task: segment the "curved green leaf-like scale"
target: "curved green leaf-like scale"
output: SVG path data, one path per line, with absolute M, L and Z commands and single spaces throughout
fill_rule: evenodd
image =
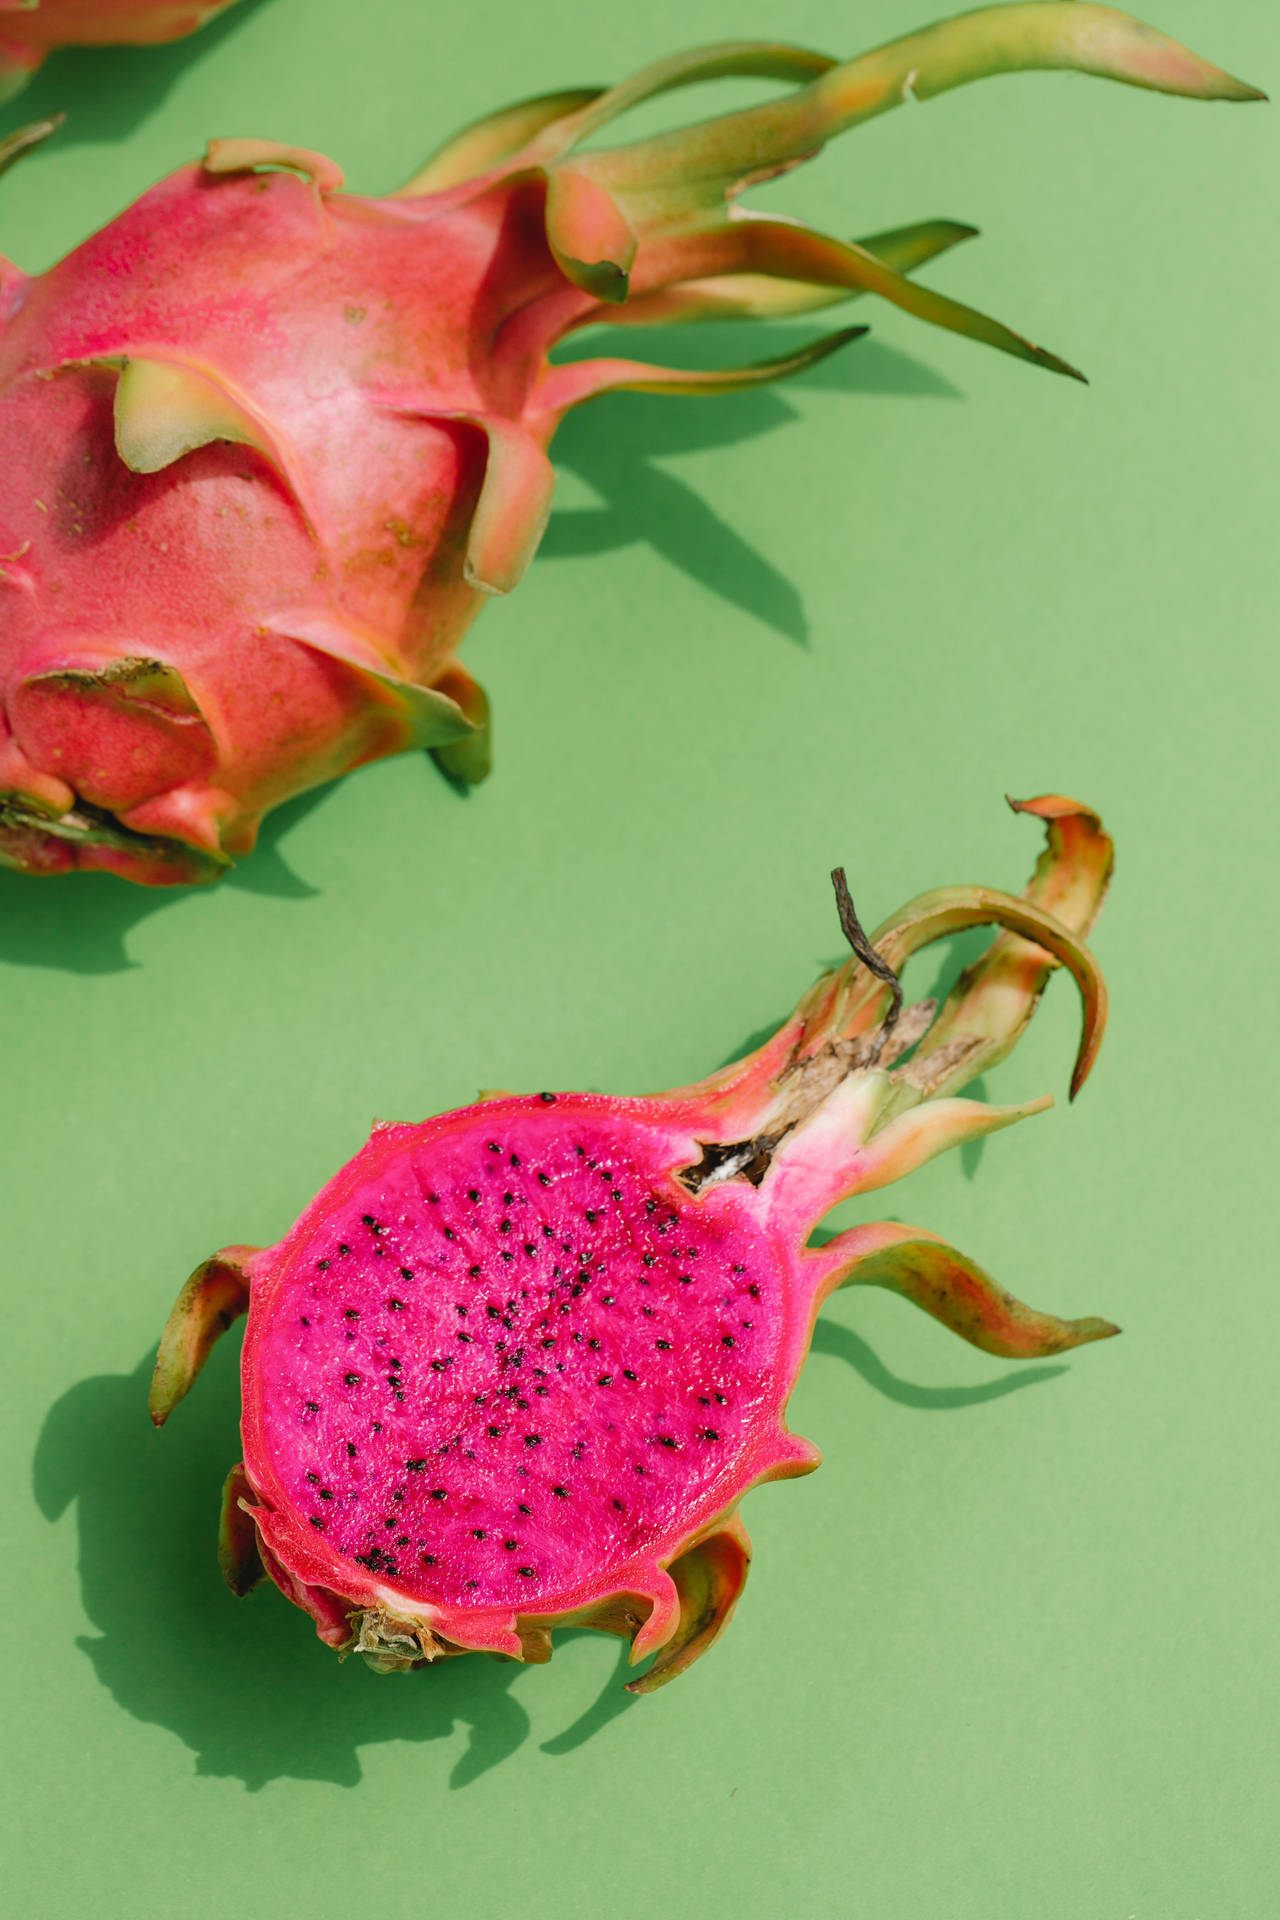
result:
M 479 414 L 454 416 L 470 419 L 484 430 L 488 440 L 488 460 L 469 535 L 464 572 L 470 584 L 489 594 L 506 594 L 518 584 L 536 552 L 550 515 L 556 474 L 540 441 L 529 430 L 506 420 Z
M 873 946 L 897 973 L 908 957 L 933 941 L 974 926 L 993 924 L 1006 928 L 1041 946 L 1070 970 L 1080 990 L 1083 1006 L 1083 1032 L 1071 1080 L 1070 1097 L 1074 1100 L 1093 1066 L 1105 1029 L 1107 1010 L 1106 987 L 1093 955 L 1066 926 L 1028 899 L 1019 899 L 990 888 L 943 888 L 923 894 L 882 925 L 871 938 Z
M 473 728 L 473 732 L 453 742 L 433 747 L 431 751 L 436 763 L 449 778 L 465 786 L 477 785 L 489 776 L 492 766 L 492 726 L 489 700 L 484 690 L 461 664 L 454 660 L 435 681 L 432 691 L 453 701 Z
M 247 1311 L 253 1257 L 260 1249 L 246 1245 L 225 1248 L 201 1264 L 187 1280 L 171 1312 L 161 1338 L 150 1391 L 150 1416 L 155 1426 L 161 1426 L 192 1386 L 216 1343 L 240 1315 Z
M 228 1586 L 237 1597 L 246 1596 L 265 1576 L 265 1569 L 258 1548 L 258 1534 L 250 1509 L 253 1504 L 252 1490 L 242 1464 L 237 1462 L 228 1475 L 223 1488 L 217 1552 L 219 1565 Z
M 40 145 L 60 128 L 66 116 L 59 113 L 38 120 L 15 130 L 0 140 L 0 176 L 6 172 L 28 153 Z M 5 97 L 3 78 L 7 54 L 0 53 L 0 104 Z
M 1011 1051 L 1029 1021 L 1057 960 L 1041 945 L 1012 932 L 1002 932 L 985 954 L 962 974 L 910 1064 L 912 1082 L 930 1097 L 949 1093 L 995 1066 Z M 1048 824 L 1047 844 L 1023 897 L 1055 918 L 1081 939 L 1089 933 L 1105 896 L 1113 868 L 1113 847 L 1096 814 L 1061 796 L 1046 796 L 1027 802 L 1009 802 L 1015 811 L 1037 816 Z
M 454 699 L 436 687 L 421 687 L 395 672 L 373 636 L 328 613 L 322 608 L 295 608 L 276 612 L 263 626 L 266 631 L 285 636 L 356 669 L 399 709 L 406 728 L 405 746 L 432 749 L 467 738 L 475 729 Z
M 861 297 L 868 290 L 860 287 L 831 286 L 757 273 L 746 273 L 683 281 L 630 296 L 610 319 L 615 326 L 728 321 L 734 319 L 778 319 L 798 317 Z M 897 272 L 907 273 L 977 233 L 978 229 L 955 221 L 936 219 L 870 236 L 854 243 Z
M 837 67 L 833 57 L 783 42 L 734 41 L 708 45 L 652 63 L 618 85 L 599 93 L 592 102 L 559 124 L 549 127 L 546 140 L 539 145 L 540 158 L 568 151 L 610 121 L 642 103 L 679 88 L 726 78 L 761 78 L 785 80 L 803 84 Z
M 297 173 L 310 181 L 320 195 L 339 192 L 343 186 L 345 177 L 342 168 L 328 156 L 309 149 L 256 138 L 213 139 L 208 145 L 204 161 L 205 171 L 214 174 L 227 174 L 264 168 L 281 169 Z
M 790 96 L 695 126 L 582 157 L 596 178 L 616 192 L 652 195 L 695 185 L 699 202 L 709 208 L 744 178 L 759 177 L 803 159 L 838 133 L 907 101 L 925 99 L 984 77 L 1026 70 L 1071 69 L 1160 91 L 1205 99 L 1248 101 L 1266 97 L 1126 14 L 1079 0 L 1034 0 L 1030 3 L 987 7 L 946 20 L 833 68 Z
M 573 88 L 531 97 L 472 122 L 446 141 L 393 197 L 407 197 L 447 191 L 492 170 L 523 149 L 544 128 L 582 110 L 606 92 L 601 88 Z
M 289 463 L 268 430 L 215 379 L 188 364 L 132 357 L 122 365 L 114 399 L 115 447 L 124 464 L 137 473 L 156 473 L 190 452 L 217 441 L 249 445 L 265 455 L 287 479 Z
M 740 1517 L 736 1516 L 674 1561 L 669 1569 L 679 1597 L 680 1623 L 646 1674 L 628 1684 L 627 1691 L 640 1696 L 654 1691 L 684 1672 L 709 1649 L 728 1624 L 745 1585 L 751 1558 L 750 1542 Z
M 725 369 L 693 370 L 665 368 L 643 362 L 617 359 L 588 360 L 554 368 L 543 385 L 546 406 L 556 413 L 609 391 L 627 390 L 672 395 L 723 394 L 746 390 L 796 374 L 818 363 L 868 331 L 866 327 L 850 327 L 808 343 L 797 350 L 748 365 Z
M 1111 1322 L 1093 1316 L 1070 1321 L 1028 1307 L 1003 1289 L 977 1264 L 932 1234 L 896 1222 L 857 1227 L 833 1239 L 814 1258 L 823 1271 L 822 1295 L 845 1285 L 873 1285 L 901 1294 L 974 1346 L 994 1356 L 1013 1359 L 1045 1358 L 1116 1334 L 1121 1330 Z
M 546 215 L 546 236 L 558 265 L 569 280 L 600 301 L 618 305 L 627 298 L 630 271 L 637 247 L 636 235 L 617 201 L 586 174 L 572 166 L 557 166 L 548 172 Z
M 656 241 L 650 254 L 642 254 L 637 266 L 637 285 L 643 289 L 650 274 L 657 280 L 694 278 L 722 273 L 736 274 L 746 271 L 877 294 L 916 317 L 1052 371 L 1082 381 L 1083 376 L 1060 357 L 1033 344 L 1002 323 L 901 274 L 866 249 L 825 236 L 803 226 L 759 216 L 745 215 Z

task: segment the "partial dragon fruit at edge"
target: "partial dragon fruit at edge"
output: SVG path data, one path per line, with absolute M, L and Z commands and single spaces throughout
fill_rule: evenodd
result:
M 22 89 L 48 53 L 62 46 L 125 44 L 150 45 L 185 37 L 233 4 L 235 0 L 0 0 L 0 102 L 10 98 Z
M 1047 824 L 1047 847 L 1023 896 L 959 886 L 919 895 L 866 940 L 838 872 L 834 877 L 852 957 L 821 977 L 769 1042 L 693 1087 L 640 1100 L 568 1093 L 501 1095 L 421 1124 L 382 1125 L 273 1248 L 228 1247 L 198 1268 L 177 1300 L 159 1348 L 150 1406 L 159 1426 L 187 1392 L 218 1337 L 248 1309 L 241 1370 L 243 1455 L 225 1486 L 219 1558 L 233 1591 L 244 1594 L 265 1575 L 314 1619 L 322 1641 L 390 1672 L 474 1650 L 545 1662 L 557 1626 L 589 1626 L 630 1639 L 632 1662 L 657 1657 L 631 1690 L 648 1692 L 686 1669 L 728 1622 L 751 1554 L 738 1504 L 753 1487 L 817 1467 L 817 1447 L 787 1431 L 785 1412 L 823 1299 L 846 1283 L 895 1289 L 986 1352 L 1018 1358 L 1056 1353 L 1118 1331 L 1104 1319 L 1064 1320 L 1026 1308 L 932 1232 L 894 1222 L 856 1225 L 815 1247 L 809 1233 L 837 1202 L 884 1187 L 942 1151 L 1044 1110 L 1050 1099 L 997 1108 L 955 1095 L 1009 1053 L 1059 963 L 1075 976 L 1085 1010 L 1072 1094 L 1092 1066 L 1106 1020 L 1104 983 L 1084 942 L 1111 878 L 1112 845 L 1094 813 L 1057 795 L 1012 805 Z M 944 1001 L 903 1006 L 898 974 L 907 958 L 931 942 L 985 923 L 1003 929 Z
M 151 885 L 210 880 L 251 847 L 265 809 L 386 753 L 427 746 L 456 779 L 478 780 L 489 765 L 488 702 L 455 653 L 484 596 L 513 588 L 536 548 L 552 504 L 551 435 L 569 407 L 614 388 L 714 394 L 792 374 L 866 330 L 849 327 L 768 362 L 701 375 L 614 357 L 553 362 L 555 343 L 589 325 L 802 315 L 866 293 L 1054 372 L 1074 370 L 997 322 L 907 277 L 974 230 L 944 218 L 846 243 L 740 204 L 743 189 L 791 169 L 848 127 L 980 77 L 1019 69 L 1072 68 L 1164 92 L 1236 102 L 1263 96 L 1126 15 L 1082 0 L 1039 0 L 967 13 L 846 63 L 781 44 L 727 43 L 664 60 L 610 90 L 579 89 L 523 102 L 463 130 L 399 191 L 381 199 L 343 193 L 340 168 L 319 154 L 251 139 L 220 139 L 38 279 L 4 265 L 0 295 L 0 861 L 37 875 L 100 867 Z M 628 107 L 687 84 L 743 74 L 792 82 L 792 91 L 745 110 L 611 149 L 583 144 Z M 0 165 L 48 129 L 12 136 Z

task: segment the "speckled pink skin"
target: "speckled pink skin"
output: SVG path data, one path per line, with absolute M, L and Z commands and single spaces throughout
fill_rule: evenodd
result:
M 321 1639 L 387 1670 L 470 1650 L 545 1660 L 556 1626 L 590 1625 L 631 1638 L 634 1659 L 659 1656 L 638 1690 L 662 1684 L 696 1659 L 726 1623 L 744 1583 L 750 1551 L 738 1504 L 759 1483 L 809 1472 L 821 1459 L 814 1444 L 789 1432 L 785 1414 L 820 1304 L 835 1286 L 858 1282 L 895 1288 L 985 1350 L 1017 1358 L 1054 1353 L 1116 1332 L 1101 1319 L 1066 1321 L 1023 1307 L 936 1235 L 893 1221 L 858 1225 L 813 1249 L 808 1236 L 835 1203 L 893 1182 L 938 1152 L 1039 1111 L 1046 1102 L 999 1109 L 950 1096 L 1014 1045 L 1056 961 L 1069 966 L 1083 993 L 1086 1026 L 1073 1086 L 1089 1071 L 1106 1017 L 1101 979 L 1080 938 L 1098 910 L 1111 869 L 1111 844 L 1092 813 L 1054 795 L 1022 805 L 1047 823 L 1049 845 L 1023 898 L 968 888 L 922 896 L 875 934 L 877 952 L 894 968 L 926 941 L 990 920 L 1006 929 L 939 1011 L 929 1002 L 890 1017 L 892 989 L 857 958 L 823 977 L 767 1045 L 696 1087 L 642 1100 L 570 1093 L 499 1097 L 418 1125 L 381 1125 L 275 1247 L 226 1249 L 192 1275 L 165 1330 L 153 1386 L 152 1417 L 161 1423 L 191 1384 L 214 1338 L 247 1307 L 242 1366 L 242 1461 L 228 1478 L 221 1559 L 236 1592 L 265 1573 L 316 1622 Z
M 68 45 L 154 44 L 184 37 L 230 6 L 235 0 L 33 0 L 0 0 L 0 99 L 13 96 L 50 51 Z
M 37 874 L 97 866 L 152 885 L 214 878 L 251 845 L 263 812 L 286 797 L 386 753 L 425 745 L 461 780 L 484 777 L 488 703 L 454 654 L 484 595 L 509 591 L 535 551 L 552 502 L 548 442 L 567 408 L 613 387 L 720 392 L 793 373 L 863 331 L 847 328 L 766 363 L 701 375 L 612 357 L 553 366 L 549 351 L 565 334 L 606 317 L 627 323 L 802 314 L 868 292 L 1038 366 L 1070 374 L 1065 361 L 907 276 L 973 231 L 941 219 L 847 244 L 739 205 L 743 187 L 793 166 L 838 132 L 902 103 L 1014 67 L 1073 67 L 1157 90 L 1239 101 L 1255 92 L 1127 17 L 1081 0 L 981 9 L 846 63 L 783 44 L 730 43 L 662 61 L 612 90 L 586 88 L 520 104 L 462 131 L 399 193 L 376 200 L 343 193 L 341 170 L 322 155 L 245 139 L 214 141 L 202 165 L 183 167 L 38 280 L 5 265 L 0 284 L 0 860 Z M 583 145 L 606 122 L 654 94 L 729 74 L 790 81 L 793 91 L 753 109 L 614 149 Z M 4 14 L 27 30 L 54 14 Z

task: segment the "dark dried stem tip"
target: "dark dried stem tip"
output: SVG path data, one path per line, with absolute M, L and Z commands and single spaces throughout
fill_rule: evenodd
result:
M 856 956 L 873 974 L 891 988 L 893 996 L 892 1004 L 880 1028 L 876 1050 L 876 1057 L 896 1025 L 904 1000 L 903 989 L 899 977 L 871 944 L 857 916 L 849 891 L 844 867 L 836 867 L 831 874 L 842 932 Z

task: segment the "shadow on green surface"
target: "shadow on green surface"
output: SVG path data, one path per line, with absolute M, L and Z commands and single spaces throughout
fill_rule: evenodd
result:
M 228 1341 L 214 1354 L 196 1393 L 161 1434 L 146 1419 L 152 1353 L 129 1375 L 89 1377 L 53 1405 L 39 1440 L 33 1474 L 37 1503 L 51 1521 L 78 1500 L 83 1604 L 99 1635 L 80 1639 L 102 1683 L 134 1719 L 170 1728 L 197 1756 L 198 1774 L 239 1779 L 252 1791 L 283 1777 L 356 1785 L 361 1778 L 360 1747 L 386 1741 L 452 1741 L 460 1726 L 471 1730 L 467 1747 L 450 1771 L 448 1785 L 463 1788 L 516 1752 L 530 1735 L 530 1721 L 511 1688 L 538 1670 L 471 1657 L 407 1675 L 376 1676 L 357 1659 L 341 1665 L 314 1635 L 309 1622 L 268 1584 L 239 1601 L 223 1586 L 214 1557 L 221 1478 L 238 1452 L 236 1342 Z M 602 1698 L 543 1749 L 552 1755 L 570 1752 L 639 1701 L 624 1691 L 626 1648 Z
M 60 143 L 116 141 L 147 120 L 191 61 L 233 35 L 262 0 L 240 0 L 240 4 L 190 37 L 154 47 L 69 48 L 52 54 L 27 88 L 6 105 L 0 118 L 1 131 L 53 114 L 66 113 L 67 120 L 58 137 Z
M 712 510 L 696 491 L 661 464 L 671 458 L 739 445 L 799 419 L 796 409 L 773 387 L 713 397 L 679 398 L 639 394 L 611 394 L 568 416 L 552 447 L 557 465 L 575 472 L 602 500 L 599 507 L 555 511 L 540 548 L 540 557 L 552 559 L 596 555 L 643 541 L 705 588 L 799 644 L 807 641 L 808 627 L 800 594 L 791 581 Z M 707 366 L 762 359 L 795 348 L 804 336 L 791 327 L 697 327 L 694 340 L 683 332 L 625 329 L 593 334 L 572 357 L 617 355 L 679 366 Z M 892 348 L 862 340 L 796 378 L 795 385 L 854 396 L 865 393 L 957 399 L 960 391 L 920 362 Z
M 41 879 L 0 868 L 0 963 L 58 968 L 69 973 L 98 974 L 126 971 L 139 964 L 129 957 L 126 936 L 144 920 L 207 890 L 188 887 L 149 889 L 104 873 L 80 873 Z M 289 801 L 269 815 L 263 825 L 256 850 L 217 884 L 287 900 L 313 899 L 320 892 L 288 867 L 280 842 L 325 796 L 321 787 Z
M 830 1318 L 818 1318 L 810 1351 L 842 1360 L 856 1371 L 865 1383 L 898 1404 L 922 1411 L 947 1411 L 984 1404 L 1070 1371 L 1062 1365 L 1038 1366 L 1005 1375 L 973 1387 L 931 1388 L 904 1381 L 890 1371 L 861 1336 Z

